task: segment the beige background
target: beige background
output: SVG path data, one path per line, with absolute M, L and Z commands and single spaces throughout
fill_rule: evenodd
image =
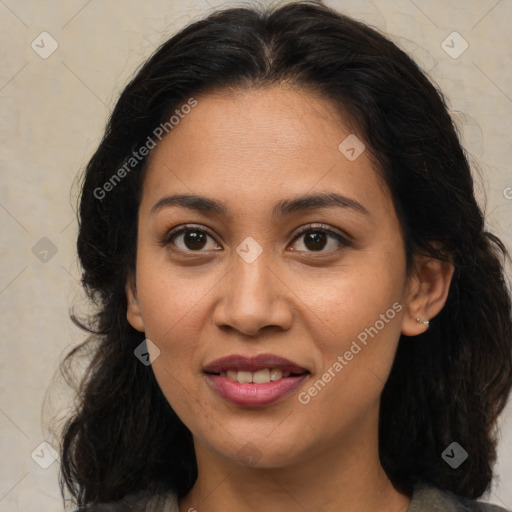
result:
M 142 61 L 165 39 L 180 27 L 218 6 L 231 5 L 235 2 L 176 0 L 74 0 L 70 1 L 0 0 L 1 65 L 0 70 L 0 244 L 1 376 L 0 399 L 0 511 L 62 511 L 57 484 L 57 462 L 43 470 L 30 455 L 40 463 L 51 463 L 49 448 L 39 445 L 45 440 L 55 443 L 42 428 L 42 403 L 62 352 L 85 337 L 68 319 L 68 309 L 80 300 L 75 252 L 76 223 L 73 211 L 77 190 L 73 180 L 98 143 L 107 117 L 122 87 Z M 463 134 L 464 145 L 483 172 L 478 184 L 480 198 L 487 196 L 487 217 L 489 225 L 512 247 L 512 174 L 510 169 L 512 117 L 512 32 L 509 25 L 512 18 L 512 0 L 332 0 L 325 3 L 388 32 L 397 43 L 412 54 L 444 91 Z M 512 405 L 502 415 L 497 475 L 491 493 L 484 498 L 512 509 Z M 470 46 L 455 60 L 440 45 L 455 30 Z M 46 30 L 58 43 L 57 51 L 44 60 L 31 47 L 31 43 L 42 45 L 40 34 Z M 50 398 L 59 400 L 59 388 L 53 386 Z M 455 36 L 454 52 L 464 41 Z M 48 38 L 40 52 L 51 49 Z

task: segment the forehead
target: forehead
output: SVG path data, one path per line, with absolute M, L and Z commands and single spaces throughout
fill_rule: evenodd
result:
M 311 92 L 276 85 L 271 87 L 243 90 L 226 90 L 195 97 L 197 105 L 181 118 L 171 131 L 150 154 L 143 195 L 149 195 L 154 199 L 165 192 L 194 193 L 200 192 L 205 195 L 223 196 L 231 201 L 277 200 L 283 196 L 299 196 L 319 189 L 337 191 L 346 196 L 357 196 L 363 202 L 365 197 L 376 204 L 378 195 L 384 201 L 388 193 L 363 144 L 351 130 L 333 103 Z

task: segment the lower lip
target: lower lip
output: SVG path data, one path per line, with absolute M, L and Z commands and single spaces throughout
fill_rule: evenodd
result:
M 283 378 L 279 380 L 261 384 L 247 383 L 240 383 L 218 375 L 207 374 L 208 380 L 222 397 L 235 405 L 247 407 L 260 407 L 272 404 L 282 399 L 290 394 L 298 388 L 309 374 L 304 374 L 299 376 Z

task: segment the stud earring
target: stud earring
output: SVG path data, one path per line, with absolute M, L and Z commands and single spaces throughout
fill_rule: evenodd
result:
M 426 320 L 424 321 L 419 318 L 416 318 L 416 321 L 421 324 L 428 326 L 430 322 L 428 321 L 430 320 Z

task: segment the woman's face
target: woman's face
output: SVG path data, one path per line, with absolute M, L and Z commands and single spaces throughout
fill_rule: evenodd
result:
M 197 103 L 151 153 L 139 213 L 135 296 L 129 293 L 128 320 L 161 350 L 151 365 L 160 386 L 173 409 L 192 432 L 196 449 L 219 458 L 262 467 L 277 467 L 299 462 L 338 446 L 348 447 L 377 433 L 379 398 L 392 364 L 403 323 L 408 290 L 403 239 L 389 192 L 370 163 L 367 152 L 347 127 L 339 123 L 334 107 L 311 93 L 277 87 L 196 97 Z M 186 195 L 186 200 L 171 199 L 177 195 Z M 232 356 L 216 365 L 217 360 Z

